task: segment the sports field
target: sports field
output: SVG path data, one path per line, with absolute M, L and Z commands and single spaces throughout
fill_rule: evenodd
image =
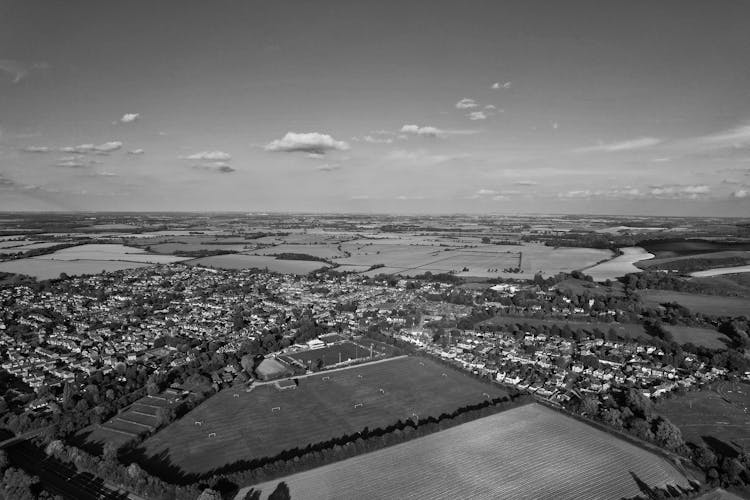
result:
M 201 474 L 234 462 L 275 456 L 281 452 L 361 431 L 364 427 L 381 428 L 417 415 L 419 419 L 449 413 L 466 405 L 480 403 L 488 397 L 495 398 L 507 396 L 502 389 L 422 358 L 402 357 L 332 372 L 327 372 L 299 378 L 297 389 L 280 390 L 273 384 L 260 385 L 249 391 L 230 389 L 220 392 L 180 419 L 145 441 L 143 446 L 148 457 L 160 456 L 184 472 Z
M 352 342 L 345 341 L 318 349 L 306 350 L 286 354 L 281 358 L 292 358 L 307 367 L 314 364 L 319 360 L 323 360 L 324 366 L 329 366 L 353 360 L 370 358 L 369 342 L 367 345 L 359 345 Z M 374 346 L 372 352 L 373 357 L 377 357 L 383 354 L 381 350 Z
M 394 446 L 258 485 L 254 489 L 262 491 L 261 499 L 266 499 L 282 480 L 288 485 L 292 498 L 319 499 L 367 499 L 384 498 L 441 499 L 469 498 L 478 499 L 595 499 L 633 497 L 642 494 L 634 476 L 650 486 L 676 485 L 688 487 L 687 480 L 670 464 L 662 458 L 611 435 L 537 404 L 528 404 Z M 243 488 L 234 499 L 241 499 L 250 488 Z

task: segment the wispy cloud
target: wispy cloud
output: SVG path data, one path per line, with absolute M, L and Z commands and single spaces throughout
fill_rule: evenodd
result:
M 123 123 L 130 123 L 135 121 L 139 119 L 140 117 L 140 113 L 126 113 L 120 118 L 120 122 Z
M 402 126 L 403 127 L 399 130 L 403 133 L 413 134 L 422 136 L 437 137 L 445 132 L 433 126 L 421 126 L 413 124 L 407 124 Z
M 0 71 L 10 75 L 12 83 L 18 83 L 29 75 L 32 71 L 48 69 L 49 67 L 48 63 L 40 62 L 27 63 L 19 61 L 5 59 L 0 61 Z
M 265 146 L 265 151 L 276 152 L 303 152 L 322 155 L 335 150 L 344 151 L 350 149 L 347 142 L 335 140 L 331 135 L 315 132 L 303 133 L 289 132 L 283 138 L 272 141 Z
M 60 151 L 68 153 L 84 154 L 95 153 L 106 154 L 120 149 L 123 145 L 123 143 L 119 141 L 110 141 L 98 145 L 90 144 L 84 144 L 76 146 L 69 146 L 60 148 Z
M 534 186 L 538 185 L 538 182 L 530 180 L 520 180 L 513 182 L 514 185 L 521 186 Z
M 379 137 L 371 135 L 366 135 L 361 139 L 365 142 L 377 144 L 389 144 L 393 142 L 393 139 L 390 137 Z
M 132 150 L 128 151 L 127 150 L 127 154 L 132 155 L 141 155 L 145 153 L 144 149 L 140 148 Z
M 468 98 L 462 98 L 462 99 L 458 101 L 454 106 L 458 109 L 467 109 L 476 108 L 478 105 L 474 99 Z
M 401 133 L 421 136 L 426 137 L 443 137 L 451 135 L 469 135 L 478 133 L 478 130 L 471 130 L 451 129 L 447 130 L 438 128 L 433 126 L 421 126 L 413 124 L 408 124 L 403 126 L 400 130 Z
M 468 116 L 470 120 L 474 121 L 479 120 L 483 120 L 487 119 L 488 115 L 483 111 L 473 111 L 475 112 L 470 112 Z
M 601 144 L 594 146 L 584 147 L 575 149 L 574 152 L 616 152 L 634 150 L 646 148 L 654 146 L 663 142 L 661 139 L 649 137 L 644 137 L 618 142 Z
M 24 152 L 31 153 L 48 153 L 52 150 L 49 147 L 45 146 L 29 146 L 22 148 L 23 153 Z
M 316 167 L 315 166 L 315 170 L 321 171 L 324 172 L 329 172 L 338 170 L 342 169 L 340 164 L 324 164 Z
M 60 158 L 54 165 L 58 167 L 71 168 L 84 168 L 93 166 L 99 164 L 97 161 L 88 159 L 81 155 L 73 156 Z
M 496 82 L 491 85 L 491 89 L 497 90 L 502 89 L 510 89 L 512 85 L 512 81 L 507 81 L 503 83 L 497 82 Z
M 386 155 L 385 159 L 389 161 L 406 164 L 414 166 L 428 166 L 437 165 L 449 161 L 468 157 L 468 155 L 455 155 L 435 154 L 423 149 L 417 150 L 396 150 L 392 151 Z
M 229 173 L 237 171 L 229 163 L 221 161 L 212 162 L 193 165 L 193 168 L 201 170 L 209 171 L 219 173 Z
M 190 155 L 185 157 L 181 157 L 181 159 L 191 160 L 214 161 L 228 161 L 232 158 L 230 154 L 222 151 L 215 150 L 213 151 L 204 151 L 196 153 Z

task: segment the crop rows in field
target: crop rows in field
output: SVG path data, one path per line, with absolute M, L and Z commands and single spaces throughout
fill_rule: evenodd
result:
M 382 428 L 416 416 L 420 419 L 452 412 L 458 408 L 507 395 L 500 387 L 482 382 L 467 375 L 444 367 L 427 359 L 404 357 L 299 378 L 295 389 L 278 390 L 273 384 L 257 386 L 250 391 L 230 389 L 220 392 L 180 419 L 144 442 L 145 456 L 158 458 L 149 462 L 155 469 L 159 463 L 168 462 L 185 472 L 200 474 L 240 460 L 250 460 L 276 456 L 281 452 L 359 432 L 367 426 L 371 429 Z
M 642 494 L 634 476 L 650 486 L 677 485 L 688 487 L 686 479 L 664 459 L 604 432 L 540 405 L 531 404 L 509 410 L 401 444 L 258 485 L 264 500 L 281 480 L 288 485 L 292 498 L 320 499 L 371 498 L 449 499 L 458 498 L 569 499 L 594 499 L 632 497 Z M 244 488 L 236 498 L 241 498 L 249 488 Z

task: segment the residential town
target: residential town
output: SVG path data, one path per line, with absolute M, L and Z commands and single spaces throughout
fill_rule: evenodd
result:
M 544 309 L 556 318 L 621 317 L 628 313 L 590 299 L 581 305 L 553 289 L 533 284 L 499 284 L 488 290 L 461 288 L 456 284 L 416 279 L 375 279 L 329 273 L 301 276 L 254 271 L 228 271 L 177 265 L 171 265 L 61 280 L 36 289 L 27 284 L 0 289 L 0 344 L 3 352 L 2 369 L 15 376 L 38 393 L 25 401 L 28 412 L 42 409 L 57 398 L 64 383 L 80 383 L 95 372 L 124 374 L 130 366 L 152 373 L 166 366 L 176 367 L 194 360 L 205 341 L 217 344 L 219 353 L 236 350 L 249 339 L 264 342 L 270 355 L 296 344 L 309 348 L 305 343 L 331 331 L 348 337 L 376 333 L 405 342 L 467 370 L 560 404 L 584 394 L 604 394 L 617 387 L 636 387 L 649 397 L 658 397 L 675 390 L 698 386 L 726 376 L 727 372 L 686 353 L 676 356 L 642 340 L 564 336 L 488 326 L 477 320 L 492 314 L 532 315 Z M 194 349 L 164 339 L 181 339 L 194 342 Z M 214 377 L 220 383 L 222 375 L 231 380 L 237 370 Z M 534 300 L 517 301 L 521 294 Z M 438 324 L 454 325 L 446 330 Z

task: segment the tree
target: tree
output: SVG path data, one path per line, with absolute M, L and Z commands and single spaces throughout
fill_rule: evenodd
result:
M 9 464 L 8 458 L 6 453 L 4 449 L 0 449 L 0 474 L 3 474 L 6 469 L 8 468 Z
M 655 437 L 659 443 L 669 450 L 675 451 L 684 446 L 684 441 L 682 437 L 681 432 L 677 427 L 668 420 L 662 417 L 660 417 L 656 427 Z
M 116 461 L 118 453 L 118 448 L 116 444 L 112 442 L 106 442 L 103 447 L 103 451 L 102 456 L 105 461 Z

